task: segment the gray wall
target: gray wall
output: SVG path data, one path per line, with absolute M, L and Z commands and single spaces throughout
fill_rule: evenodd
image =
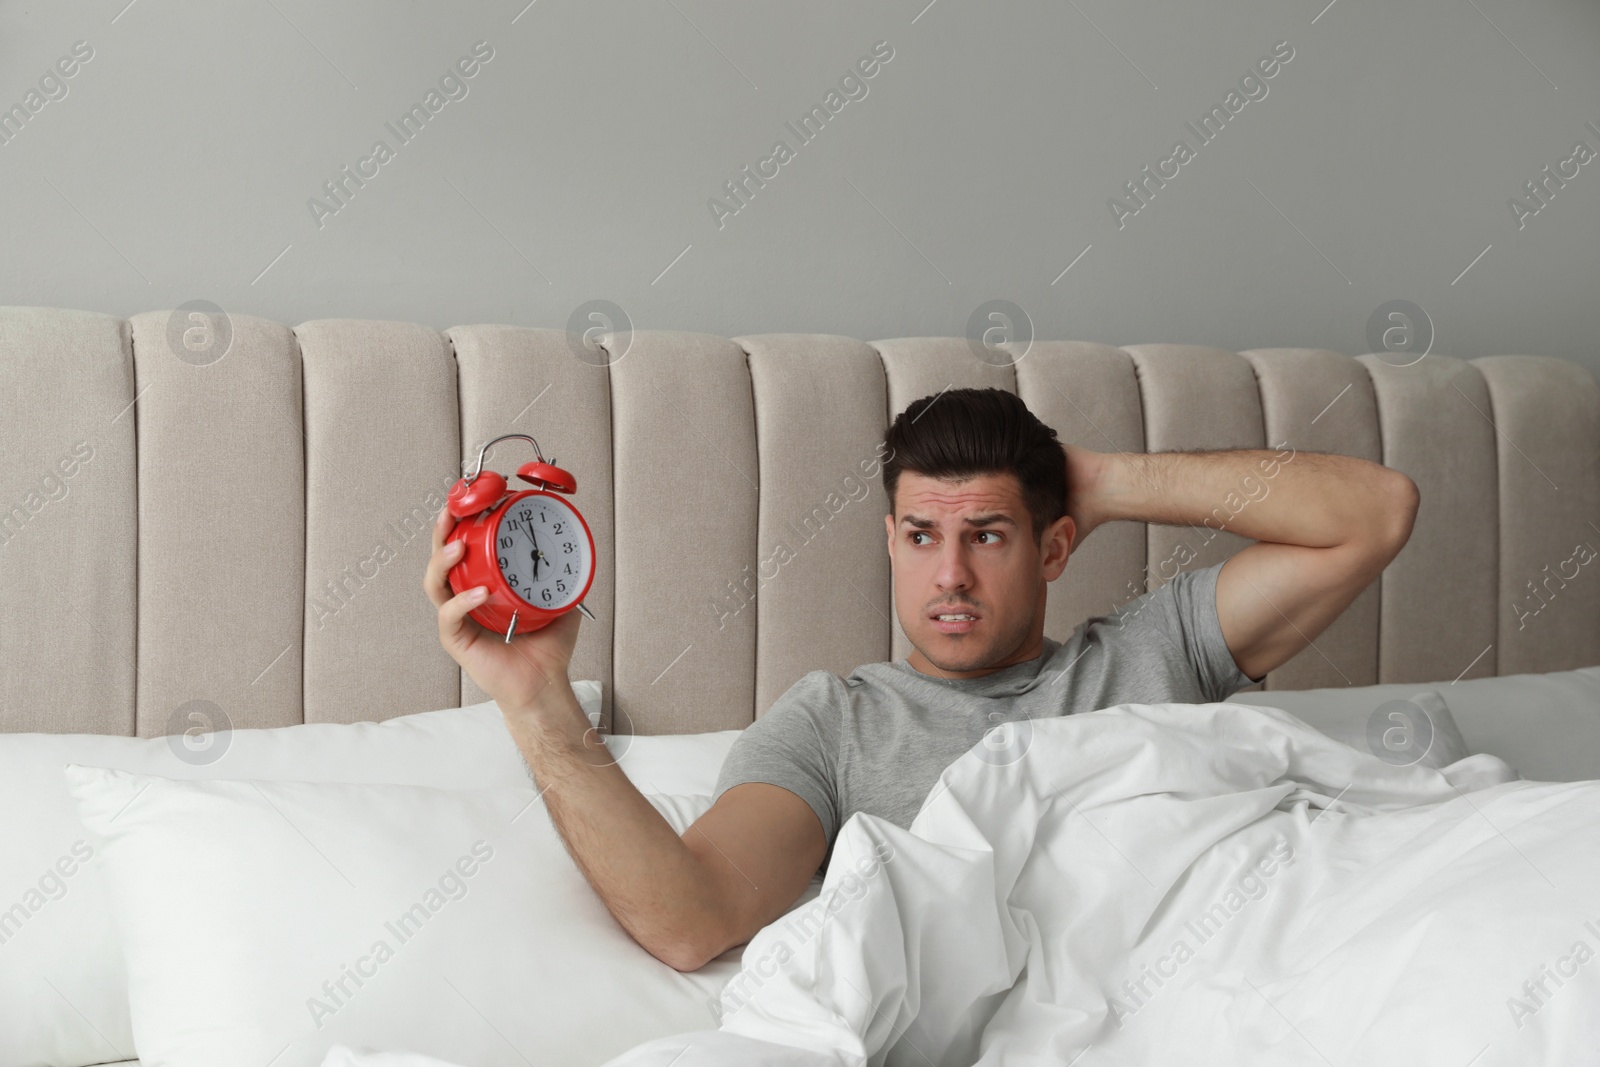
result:
M 94 3 L 0 3 L 0 107 L 25 106 L 42 77 L 53 94 L 0 145 L 0 303 L 78 307 L 121 315 L 200 300 L 289 323 L 324 317 L 400 318 L 442 328 L 474 321 L 560 327 L 587 300 L 615 301 L 636 326 L 722 333 L 801 331 L 859 336 L 960 335 L 981 303 L 999 297 L 1021 306 L 1042 338 L 1369 350 L 1373 312 L 1394 299 L 1419 305 L 1434 328 L 1432 351 L 1464 357 L 1495 353 L 1553 354 L 1600 368 L 1600 158 L 1584 166 L 1521 224 L 1508 202 L 1582 143 L 1600 153 L 1600 5 L 1591 0 L 1264 3 L 971 2 L 749 4 L 718 0 L 420 3 L 98 1 Z M 408 144 L 387 130 L 481 40 L 493 50 Z M 882 40 L 894 52 L 807 144 L 788 130 Z M 1206 145 L 1188 130 L 1282 41 L 1294 52 Z M 719 221 L 708 204 L 746 164 L 755 170 L 782 138 L 794 153 L 741 209 Z M 337 211 L 315 218 L 307 202 L 384 139 L 394 152 Z M 1180 137 L 1196 152 L 1120 226 L 1108 202 L 1171 153 Z M 57 87 L 46 75 L 81 40 L 94 54 Z

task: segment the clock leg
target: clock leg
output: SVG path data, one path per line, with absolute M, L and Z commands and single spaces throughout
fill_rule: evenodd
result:
M 505 643 L 509 643 L 515 632 L 518 612 L 514 611 L 504 639 Z
M 596 617 L 584 603 L 581 602 L 576 605 L 578 611 L 580 611 L 584 616 L 592 621 L 596 621 Z

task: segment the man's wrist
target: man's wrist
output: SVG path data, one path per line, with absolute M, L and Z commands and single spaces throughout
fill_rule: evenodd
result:
M 1065 446 L 1067 451 L 1068 509 L 1075 523 L 1074 549 L 1096 528 L 1111 519 L 1105 507 L 1108 486 L 1115 476 L 1114 463 L 1120 458 L 1119 454 L 1100 453 L 1080 446 Z
M 508 713 L 530 713 L 545 714 L 556 708 L 565 708 L 578 703 L 574 690 L 565 675 L 548 678 L 534 693 L 518 695 L 514 698 L 495 698 L 497 705 Z
M 1095 454 L 1092 462 L 1091 499 L 1083 504 L 1091 521 L 1091 528 L 1110 522 L 1138 518 L 1138 501 L 1147 498 L 1153 491 L 1152 472 L 1145 462 L 1146 454 L 1120 452 Z
M 586 736 L 591 730 L 590 723 L 568 679 L 562 677 L 550 680 L 535 696 L 520 701 L 496 701 L 506 719 L 532 731 L 543 745 L 562 745 L 577 750 L 585 747 Z

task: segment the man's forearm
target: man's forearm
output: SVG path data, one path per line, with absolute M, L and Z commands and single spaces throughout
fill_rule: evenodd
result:
M 553 822 L 579 869 L 623 928 L 648 951 L 672 965 L 695 959 L 709 932 L 702 927 L 715 919 L 710 885 L 700 861 L 615 762 L 599 735 L 593 732 L 569 684 L 563 679 L 547 686 L 535 707 L 502 709 L 509 730 L 532 771 Z
M 1122 520 L 1226 529 L 1252 540 L 1316 547 L 1330 547 L 1361 538 L 1383 536 L 1404 518 L 1395 505 L 1395 486 L 1404 476 L 1377 463 L 1343 455 L 1302 451 L 1286 448 L 1200 452 L 1095 454 L 1096 469 L 1085 506 L 1094 523 Z

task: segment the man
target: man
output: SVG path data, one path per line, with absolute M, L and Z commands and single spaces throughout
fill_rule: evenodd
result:
M 574 860 L 621 925 L 652 954 L 680 971 L 695 970 L 787 912 L 828 857 L 840 826 L 860 810 L 908 827 L 943 768 L 979 741 L 1001 744 L 987 758 L 1008 759 L 1001 723 L 1090 711 L 1123 703 L 1214 702 L 1255 681 L 1309 645 L 1397 555 L 1409 537 L 1420 496 L 1409 477 L 1378 464 L 1333 454 L 1255 450 L 1151 454 L 1099 453 L 1063 444 L 1012 393 L 959 388 L 913 402 L 886 432 L 887 537 L 899 623 L 916 651 L 902 661 L 864 665 L 845 680 L 822 670 L 806 674 L 740 736 L 721 769 L 713 805 L 680 837 L 609 759 L 572 693 L 566 672 L 580 621 L 576 612 L 508 645 L 467 618 L 472 591 L 451 598 L 444 576 L 459 550 L 441 547 L 453 520 L 441 511 L 424 586 L 437 606 L 442 645 L 499 704 Z M 1220 565 L 1184 572 L 1112 614 L 1085 620 L 1063 644 L 1043 636 L 1047 588 L 1094 527 L 1116 520 L 1225 527 L 1256 541 Z M 1152 568 L 1168 578 L 1177 564 L 1166 560 Z

